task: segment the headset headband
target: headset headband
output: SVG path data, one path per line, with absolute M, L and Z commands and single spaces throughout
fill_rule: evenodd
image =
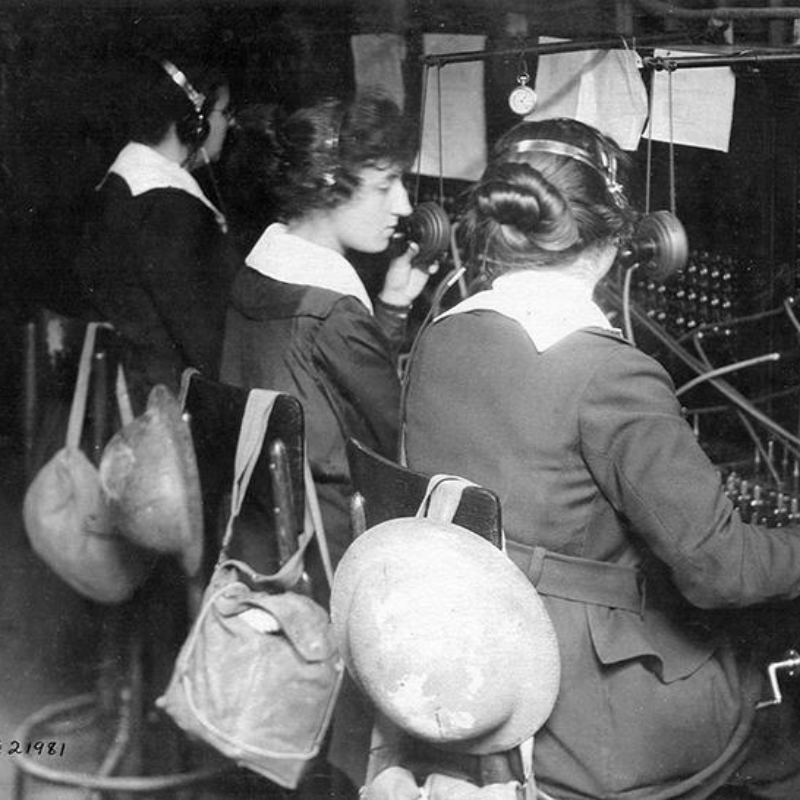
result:
M 588 151 L 573 145 L 556 140 L 546 139 L 527 139 L 516 143 L 513 147 L 513 152 L 520 154 L 530 152 L 537 152 L 563 156 L 580 162 L 590 167 L 602 177 L 609 191 L 617 202 L 624 188 L 618 183 L 616 175 L 616 159 L 605 151 L 601 149 L 602 164 L 598 164 Z
M 202 109 L 205 102 L 205 95 L 196 91 L 183 72 L 179 69 L 170 61 L 163 59 L 160 63 L 163 68 L 174 82 L 182 90 L 193 105 L 198 114 L 202 114 Z

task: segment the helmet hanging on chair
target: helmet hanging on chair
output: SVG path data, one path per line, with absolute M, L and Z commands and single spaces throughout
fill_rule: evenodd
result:
M 363 533 L 347 550 L 335 574 L 330 610 L 338 645 L 352 677 L 382 713 L 408 734 L 447 750 L 475 754 L 487 754 L 513 748 L 532 736 L 550 715 L 558 692 L 560 664 L 555 632 L 540 596 L 522 572 L 495 546 L 461 526 L 419 518 L 401 518 L 382 523 Z

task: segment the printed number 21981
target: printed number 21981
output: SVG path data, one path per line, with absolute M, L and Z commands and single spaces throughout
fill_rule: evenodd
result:
M 64 742 L 52 741 L 47 742 L 43 741 L 23 742 L 16 740 L 11 740 L 6 747 L 0 741 L 0 753 L 5 751 L 7 755 L 27 754 L 31 754 L 43 756 L 54 756 L 63 757 L 66 745 Z

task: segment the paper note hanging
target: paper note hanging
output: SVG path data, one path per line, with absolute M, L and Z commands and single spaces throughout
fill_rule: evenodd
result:
M 636 52 L 626 49 L 590 50 L 540 55 L 536 79 L 537 107 L 525 119 L 538 120 L 554 117 L 569 117 L 593 126 L 616 141 L 622 149 L 633 151 L 637 150 L 647 115 L 647 95 L 639 70 Z M 543 44 L 564 41 L 542 37 L 539 43 Z
M 470 180 L 479 178 L 486 164 L 487 149 L 484 92 L 484 70 L 482 61 L 463 63 L 452 63 L 441 67 L 433 67 L 426 70 L 424 119 L 418 171 L 423 174 Z M 486 37 L 444 34 L 424 34 L 423 41 L 425 55 L 483 50 Z M 441 118 L 441 136 L 439 123 Z
M 656 140 L 728 152 L 732 124 L 735 93 L 735 75 L 729 67 L 701 67 L 654 72 L 652 86 L 652 118 L 645 131 L 644 136 Z M 655 50 L 654 58 L 663 58 L 696 56 L 701 57 L 706 54 L 683 51 Z

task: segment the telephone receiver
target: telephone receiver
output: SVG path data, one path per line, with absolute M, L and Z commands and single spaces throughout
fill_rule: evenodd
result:
M 425 268 L 448 249 L 450 243 L 451 225 L 449 218 L 442 206 L 432 201 L 426 201 L 417 205 L 409 216 L 400 219 L 389 247 L 390 256 L 395 257 L 404 252 L 410 242 L 416 243 L 419 248 L 418 254 L 413 258 L 412 266 Z
M 675 215 L 665 209 L 644 215 L 638 222 L 631 238 L 620 246 L 617 257 L 617 263 L 627 269 L 637 266 L 645 271 L 648 276 L 657 281 L 663 281 L 684 267 L 688 259 L 688 241 L 684 227 Z

